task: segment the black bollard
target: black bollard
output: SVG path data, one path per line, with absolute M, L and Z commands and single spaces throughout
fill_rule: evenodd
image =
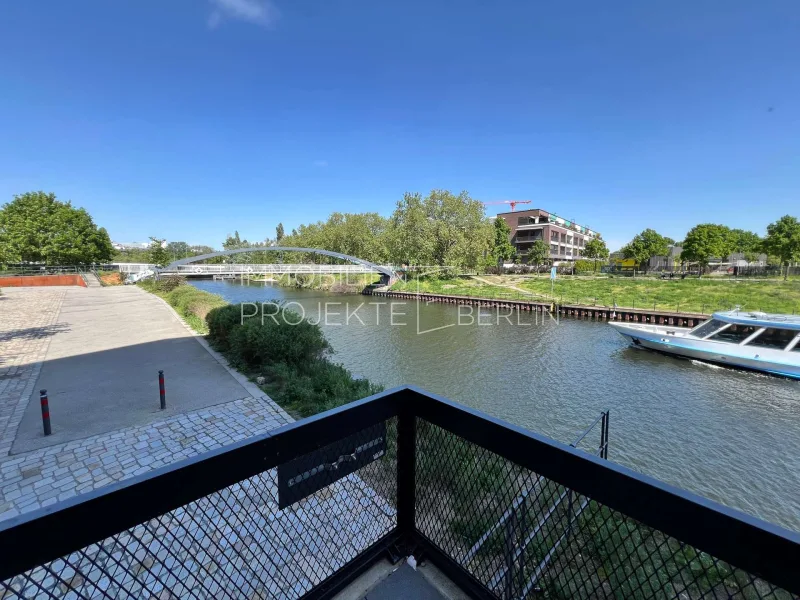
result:
M 159 370 L 158 375 L 159 382 L 160 400 L 160 406 L 161 410 L 166 410 L 165 387 L 164 378 L 164 374 L 163 370 Z
M 40 390 L 40 400 L 44 433 L 45 436 L 51 435 L 51 426 L 49 410 L 49 404 L 47 395 L 47 391 L 43 389 L 44 390 Z

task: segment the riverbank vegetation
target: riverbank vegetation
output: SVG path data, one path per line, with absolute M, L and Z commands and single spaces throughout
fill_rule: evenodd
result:
M 364 379 L 355 379 L 349 371 L 331 360 L 333 349 L 325 338 L 319 325 L 305 320 L 297 313 L 276 304 L 254 305 L 229 304 L 221 297 L 188 285 L 179 277 L 167 277 L 159 280 L 146 280 L 138 284 L 141 288 L 166 300 L 184 319 L 194 331 L 206 335 L 211 345 L 217 350 L 236 368 L 253 379 L 264 377 L 262 387 L 269 396 L 290 413 L 298 417 L 306 417 L 379 392 L 383 388 Z M 242 320 L 243 309 L 245 315 L 252 315 Z M 255 306 L 258 312 L 252 314 Z
M 303 319 L 298 313 L 274 304 L 258 305 L 258 312 L 253 314 L 253 305 L 234 304 L 212 309 L 206 318 L 210 343 L 228 359 L 232 365 L 250 377 L 264 377 L 263 389 L 286 410 L 299 417 L 309 416 L 379 392 L 383 389 L 365 379 L 355 379 L 347 369 L 331 361 L 333 350 L 323 335 L 320 326 Z M 242 320 L 243 314 L 252 315 Z
M 710 313 L 716 310 L 726 310 L 739 305 L 742 309 L 791 314 L 800 314 L 800 279 L 790 279 L 786 281 L 761 281 L 706 278 L 702 279 L 664 280 L 654 277 L 601 277 L 559 276 L 553 283 L 547 276 L 523 275 L 486 275 L 481 277 L 435 278 L 411 279 L 394 284 L 392 290 L 478 297 L 490 299 L 525 300 L 575 305 L 649 309 L 661 311 L 694 312 Z
M 295 273 L 293 274 L 269 275 L 265 278 L 259 275 L 251 278 L 251 281 L 268 282 L 281 287 L 326 291 L 337 293 L 359 293 L 366 287 L 379 281 L 379 276 L 373 273 L 359 274 L 327 274 Z

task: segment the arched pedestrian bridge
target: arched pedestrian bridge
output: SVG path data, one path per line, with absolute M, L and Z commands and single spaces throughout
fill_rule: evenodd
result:
M 393 268 L 385 265 L 380 265 L 342 253 L 313 248 L 271 246 L 271 247 L 244 248 L 217 252 L 176 260 L 157 272 L 163 275 L 178 274 L 190 277 L 213 276 L 235 276 L 253 274 L 351 274 L 378 273 L 381 277 L 381 283 L 387 284 L 393 281 L 397 276 Z M 296 252 L 316 254 L 346 261 L 352 264 L 330 264 L 288 263 L 262 264 L 240 263 L 200 264 L 205 260 L 245 253 L 255 253 L 258 252 Z

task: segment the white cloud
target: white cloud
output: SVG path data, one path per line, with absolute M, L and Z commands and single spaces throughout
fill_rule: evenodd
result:
M 216 28 L 224 21 L 230 19 L 243 21 L 266 27 L 273 25 L 279 17 L 279 12 L 270 0 L 210 0 L 213 9 L 208 19 L 208 26 L 212 29 Z
M 328 165 L 328 161 L 326 160 L 315 160 L 312 164 L 316 167 L 327 167 Z

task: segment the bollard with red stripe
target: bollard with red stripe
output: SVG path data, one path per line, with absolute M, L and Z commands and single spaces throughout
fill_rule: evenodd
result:
M 161 410 L 166 410 L 165 387 L 164 378 L 164 374 L 163 370 L 159 370 L 158 375 L 159 382 L 160 400 L 160 406 Z
M 40 400 L 44 433 L 45 436 L 51 435 L 51 427 L 48 398 L 47 395 L 47 391 L 43 389 L 44 390 L 40 390 Z

